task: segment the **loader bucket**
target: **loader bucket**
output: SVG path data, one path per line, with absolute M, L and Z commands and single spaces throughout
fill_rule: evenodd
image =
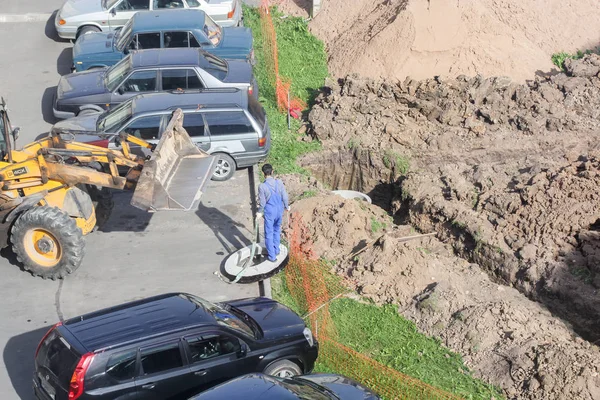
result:
M 144 164 L 131 203 L 135 207 L 151 212 L 165 210 L 181 210 L 188 211 L 197 208 L 204 187 L 212 176 L 216 159 L 200 149 L 194 144 L 182 125 L 183 121 L 183 112 L 177 108 L 160 140 L 149 159 Z

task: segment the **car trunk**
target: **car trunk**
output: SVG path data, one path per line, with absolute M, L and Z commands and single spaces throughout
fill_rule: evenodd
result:
M 41 343 L 35 359 L 35 371 L 34 380 L 50 398 L 57 400 L 68 400 L 68 395 L 70 381 L 81 355 L 75 351 L 71 345 L 62 337 L 57 329 L 53 329 Z

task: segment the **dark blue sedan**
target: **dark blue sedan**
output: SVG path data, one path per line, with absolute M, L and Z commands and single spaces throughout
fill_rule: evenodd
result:
M 344 376 L 328 374 L 317 374 L 283 378 L 259 374 L 249 374 L 234 379 L 213 388 L 191 398 L 188 400 L 300 400 L 379 400 L 380 398 L 371 390 Z
M 201 10 L 187 9 L 137 12 L 127 23 L 123 28 L 115 32 L 106 33 L 100 32 L 80 36 L 73 48 L 73 69 L 78 72 L 94 68 L 99 68 L 114 65 L 132 50 L 167 48 L 198 47 L 221 58 L 245 60 L 254 62 L 253 43 L 252 34 L 250 28 L 238 27 L 222 28 Z

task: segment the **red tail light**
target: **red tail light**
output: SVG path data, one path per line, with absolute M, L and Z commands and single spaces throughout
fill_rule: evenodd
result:
M 48 330 L 48 331 L 43 337 L 39 343 L 36 350 L 35 355 L 36 358 L 39 351 L 41 346 L 46 339 L 52 331 L 62 324 L 62 322 L 58 322 Z
M 262 137 L 264 138 L 259 138 L 258 143 L 259 147 L 264 147 L 266 145 L 267 139 L 266 137 Z
M 68 398 L 70 400 L 76 400 L 83 394 L 84 390 L 84 378 L 87 371 L 95 355 L 92 353 L 85 353 L 80 359 L 71 378 L 70 382 Z
M 233 18 L 233 17 L 235 13 L 236 7 L 236 3 L 234 3 L 233 8 L 227 15 L 228 20 L 229 19 Z
M 109 142 L 109 140 L 107 139 L 100 139 L 102 140 L 90 141 L 92 142 L 87 142 L 87 144 L 105 148 L 108 148 Z
M 253 95 L 254 90 L 253 85 L 250 85 L 249 89 L 248 91 L 250 95 Z

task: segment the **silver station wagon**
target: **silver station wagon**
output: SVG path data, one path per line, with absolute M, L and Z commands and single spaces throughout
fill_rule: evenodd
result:
M 58 35 L 65 39 L 75 39 L 84 34 L 95 32 L 107 32 L 123 27 L 128 20 L 138 11 L 185 8 L 196 9 L 201 9 L 220 25 L 224 27 L 240 26 L 242 14 L 242 7 L 239 0 L 67 0 L 56 14 L 55 25 Z

